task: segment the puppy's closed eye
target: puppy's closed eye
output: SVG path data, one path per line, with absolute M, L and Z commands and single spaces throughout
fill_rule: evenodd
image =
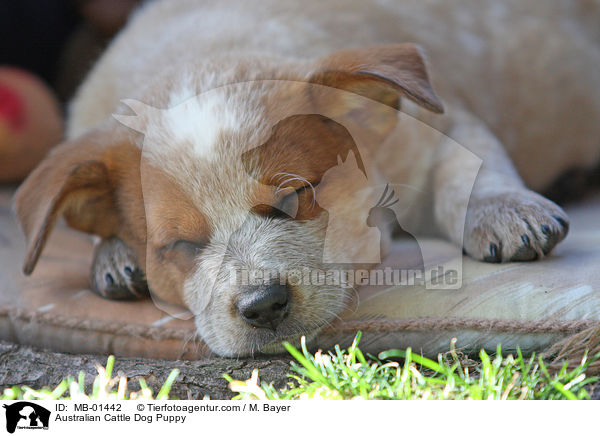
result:
M 206 246 L 206 242 L 200 241 L 195 241 L 180 239 L 163 245 L 160 249 L 161 258 L 174 263 L 181 270 L 185 272 L 192 268 L 197 257 Z
M 253 207 L 252 212 L 261 216 L 276 219 L 287 219 L 304 220 L 309 219 L 319 214 L 322 209 L 317 204 L 315 198 L 315 188 L 319 183 L 312 184 L 308 183 L 283 196 L 273 205 L 260 204 Z
M 167 249 L 175 251 L 191 256 L 197 256 L 202 250 L 206 246 L 206 242 L 201 242 L 185 240 L 177 240 L 172 243 L 168 245 Z

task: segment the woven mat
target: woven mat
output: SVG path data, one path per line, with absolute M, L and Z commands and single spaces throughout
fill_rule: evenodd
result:
M 463 287 L 456 290 L 429 290 L 422 287 L 405 287 L 384 290 L 366 287 L 359 290 L 359 300 L 342 315 L 342 320 L 324 330 L 315 340 L 314 347 L 328 347 L 337 343 L 347 347 L 358 328 L 363 331 L 362 349 L 374 353 L 389 348 L 411 348 L 429 355 L 447 351 L 452 337 L 458 338 L 457 346 L 466 350 L 495 349 L 499 342 L 505 351 L 519 347 L 526 352 L 543 350 L 561 339 L 600 323 L 600 196 L 569 209 L 572 221 L 571 234 L 547 259 L 532 263 L 486 264 L 463 258 Z M 196 335 L 192 321 L 179 319 L 159 310 L 151 301 L 119 302 L 102 299 L 87 289 L 92 250 L 91 238 L 59 225 L 53 233 L 32 277 L 21 276 L 21 266 L 24 255 L 24 239 L 8 209 L 13 191 L 0 188 L 0 339 L 64 352 L 114 354 L 118 356 L 137 356 L 172 359 L 179 358 L 194 359 L 212 354 Z M 443 241 L 427 240 L 429 251 L 447 252 L 450 246 Z M 387 262 L 393 263 L 393 250 Z

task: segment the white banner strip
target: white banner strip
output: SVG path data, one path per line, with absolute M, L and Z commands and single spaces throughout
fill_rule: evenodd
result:
M 4 409 L 0 419 L 0 434 L 35 434 L 34 430 L 45 430 L 42 434 L 80 435 L 87 430 L 99 435 L 101 431 L 141 432 L 145 435 L 165 435 L 168 431 L 193 433 L 212 432 L 215 428 L 221 434 L 261 431 L 285 433 L 293 429 L 300 432 L 351 431 L 355 433 L 361 429 L 370 433 L 384 431 L 395 433 L 408 431 L 429 434 L 439 431 L 445 435 L 486 432 L 491 429 L 518 429 L 518 433 L 529 431 L 533 434 L 571 434 L 597 432 L 597 401 L 566 402 L 562 401 L 529 402 L 389 401 L 212 401 L 101 401 L 96 402 L 66 401 L 0 401 Z

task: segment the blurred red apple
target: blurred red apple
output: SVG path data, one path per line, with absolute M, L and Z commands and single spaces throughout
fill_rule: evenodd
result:
M 21 181 L 40 162 L 52 146 L 56 145 L 61 140 L 63 129 L 63 122 L 60 107 L 57 99 L 49 88 L 39 79 L 30 73 L 16 68 L 0 67 L 0 183 Z

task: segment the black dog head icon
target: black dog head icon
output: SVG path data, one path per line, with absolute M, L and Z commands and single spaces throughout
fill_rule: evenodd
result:
M 49 424 L 49 420 L 51 412 L 43 407 L 34 403 L 22 401 L 8 405 L 4 405 L 6 417 L 6 430 L 12 435 L 20 422 L 22 427 L 39 427 L 48 428 Z

